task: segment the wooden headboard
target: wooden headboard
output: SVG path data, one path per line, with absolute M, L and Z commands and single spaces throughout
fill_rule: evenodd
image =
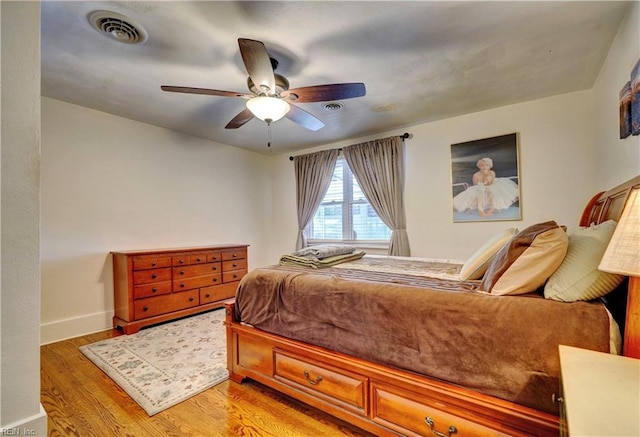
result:
M 611 219 L 618 222 L 631 192 L 635 190 L 640 190 L 640 175 L 608 191 L 599 193 L 593 197 L 587 205 L 580 219 L 580 226 L 588 226 L 593 223 L 598 224 Z M 624 336 L 623 355 L 640 359 L 640 277 L 630 277 L 628 283 Z
M 631 191 L 640 189 L 640 175 L 620 185 L 605 192 L 601 192 L 595 195 L 589 202 L 585 208 L 581 217 L 579 225 L 583 227 L 594 223 L 598 224 L 608 220 L 612 220 L 619 221 L 621 215 L 627 200 Z

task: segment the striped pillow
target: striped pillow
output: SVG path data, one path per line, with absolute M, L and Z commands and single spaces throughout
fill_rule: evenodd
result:
M 591 300 L 606 295 L 623 282 L 625 276 L 599 271 L 598 266 L 616 227 L 616 221 L 610 220 L 597 225 L 593 225 L 587 228 L 577 229 L 569 235 L 569 245 L 566 257 L 560 266 L 549 279 L 544 288 L 544 296 L 549 299 L 567 302 Z
M 520 232 L 506 245 L 498 252 L 486 271 L 479 289 L 498 295 L 514 295 L 532 292 L 544 285 L 547 280 L 561 264 L 567 251 L 568 243 L 568 237 L 565 231 L 554 221 L 549 221 L 531 226 Z

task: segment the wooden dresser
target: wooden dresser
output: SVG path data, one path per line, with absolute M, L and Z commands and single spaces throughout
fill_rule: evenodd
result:
M 114 299 L 115 313 L 113 319 L 113 328 L 121 327 L 126 334 L 135 333 L 143 327 L 209 310 L 223 306 L 224 301 L 235 296 L 236 289 L 240 280 L 247 272 L 247 245 L 220 245 L 215 246 L 112 252 L 114 279 Z

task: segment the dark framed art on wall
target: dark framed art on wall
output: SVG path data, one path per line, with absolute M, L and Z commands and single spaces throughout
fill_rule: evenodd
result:
M 518 133 L 514 133 L 505 135 L 459 143 L 451 145 L 451 167 L 453 222 L 493 221 L 508 220 L 521 220 L 521 206 L 518 153 Z

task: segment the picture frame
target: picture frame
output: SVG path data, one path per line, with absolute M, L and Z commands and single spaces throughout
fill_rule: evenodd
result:
M 451 169 L 453 222 L 499 221 L 522 220 L 519 167 L 518 140 L 519 135 L 515 133 L 476 140 L 451 145 Z
M 631 100 L 630 106 L 631 106 L 630 112 L 631 122 L 631 134 L 635 136 L 640 134 L 640 58 L 638 58 L 631 72 L 630 86 Z
M 631 81 L 628 81 L 619 92 L 619 109 L 620 113 L 619 117 L 620 121 L 620 131 L 619 138 L 623 139 L 631 135 L 632 129 L 632 104 Z

